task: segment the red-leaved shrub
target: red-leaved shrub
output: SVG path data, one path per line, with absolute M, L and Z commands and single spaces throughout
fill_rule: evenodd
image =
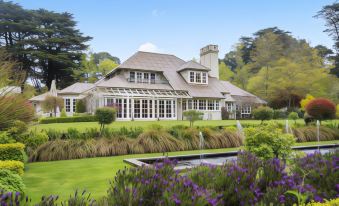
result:
M 306 112 L 315 119 L 320 120 L 332 119 L 335 118 L 336 112 L 336 107 L 334 103 L 328 99 L 324 98 L 318 98 L 311 100 L 306 106 Z

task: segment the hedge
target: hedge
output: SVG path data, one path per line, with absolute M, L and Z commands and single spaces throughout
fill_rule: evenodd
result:
M 12 171 L 17 174 L 22 175 L 24 174 L 24 163 L 19 161 L 12 160 L 9 160 L 5 161 L 0 161 L 0 170 L 2 169 L 6 169 Z
M 5 160 L 14 160 L 23 162 L 24 160 L 24 151 L 25 145 L 21 143 L 11 143 L 9 144 L 0 144 L 0 160 L 4 161 Z
M 80 116 L 64 117 L 58 117 L 44 118 L 39 121 L 40 124 L 60 123 L 64 123 L 79 122 L 95 122 L 97 121 L 97 117 L 92 115 L 88 115 L 84 116 Z

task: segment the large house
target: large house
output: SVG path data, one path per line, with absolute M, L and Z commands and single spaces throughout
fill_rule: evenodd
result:
M 198 110 L 204 113 L 203 119 L 208 120 L 218 120 L 222 119 L 221 110 L 223 106 L 227 110 L 230 118 L 249 118 L 253 108 L 266 102 L 252 94 L 239 88 L 227 81 L 223 81 L 219 80 L 218 45 L 208 45 L 200 50 L 200 63 L 193 61 L 185 61 L 173 55 L 138 51 L 124 62 L 113 70 L 104 78 L 93 84 L 85 83 L 76 83 L 62 90 L 57 91 L 57 95 L 64 99 L 66 112 L 71 116 L 75 111 L 76 101 L 80 99 L 86 100 L 87 113 L 94 113 L 97 108 L 107 106 L 114 106 L 118 108 L 117 117 L 118 120 L 180 120 L 184 119 L 183 115 L 183 111 L 188 110 Z M 49 93 L 46 93 L 30 99 L 36 107 L 36 112 L 44 116 L 40 104 Z

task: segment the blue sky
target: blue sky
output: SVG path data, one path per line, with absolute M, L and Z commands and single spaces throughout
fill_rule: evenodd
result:
M 218 44 L 220 49 L 219 57 L 222 58 L 226 52 L 230 51 L 241 36 L 248 36 L 260 29 L 276 26 L 280 28 L 291 32 L 295 37 L 305 39 L 313 45 L 322 44 L 331 48 L 333 43 L 324 30 L 324 20 L 312 18 L 323 6 L 335 2 L 328 0 L 230 0 L 225 1 L 219 0 L 132 0 L 119 1 L 99 0 L 14 0 L 28 10 L 42 8 L 59 12 L 67 11 L 73 14 L 80 30 L 86 35 L 92 36 L 93 40 L 89 44 L 93 52 L 106 51 L 119 58 L 125 60 L 139 49 L 174 54 L 179 57 L 188 60 L 199 56 L 199 49 L 208 44 Z

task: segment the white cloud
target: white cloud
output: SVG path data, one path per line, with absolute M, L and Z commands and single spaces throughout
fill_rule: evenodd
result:
M 160 50 L 157 46 L 150 42 L 147 42 L 143 44 L 139 46 L 139 47 L 138 51 L 153 52 L 157 53 L 161 52 L 161 48 Z

